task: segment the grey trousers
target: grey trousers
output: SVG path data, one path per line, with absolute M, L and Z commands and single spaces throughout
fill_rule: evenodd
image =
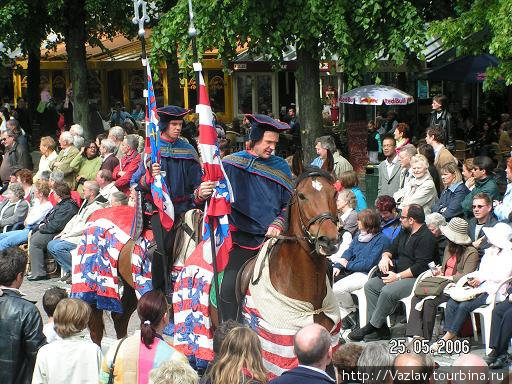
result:
M 46 274 L 44 258 L 44 250 L 46 249 L 48 242 L 52 240 L 55 234 L 42 234 L 39 232 L 37 232 L 30 237 L 29 246 L 29 254 L 31 266 L 31 275 L 35 277 L 41 276 L 45 276 Z
M 400 299 L 404 298 L 410 295 L 416 278 L 408 278 L 397 281 L 387 285 L 383 283 L 382 279 L 379 277 L 373 277 L 364 285 L 365 294 L 367 301 L 367 311 L 370 324 L 377 328 L 382 327 L 386 322 L 387 316 L 393 313 L 397 306 Z

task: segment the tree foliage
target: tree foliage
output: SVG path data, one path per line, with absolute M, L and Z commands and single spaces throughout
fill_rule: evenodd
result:
M 458 0 L 455 7 L 456 15 L 433 23 L 428 31 L 435 36 L 440 36 L 445 44 L 450 47 L 457 47 L 458 54 L 473 54 L 490 53 L 499 59 L 499 66 L 487 70 L 484 89 L 490 89 L 498 86 L 504 80 L 507 86 L 512 84 L 512 25 L 511 21 L 512 7 L 512 0 Z

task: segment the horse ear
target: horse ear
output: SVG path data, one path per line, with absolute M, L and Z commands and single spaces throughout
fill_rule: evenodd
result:
M 294 154 L 292 160 L 292 171 L 295 176 L 298 176 L 303 173 L 304 169 L 304 167 L 302 157 L 302 152 L 301 150 L 297 150 Z
M 323 163 L 321 169 L 330 173 L 332 173 L 332 172 L 334 168 L 334 159 L 332 154 L 330 150 L 328 148 L 327 150 L 327 154 L 326 158 Z

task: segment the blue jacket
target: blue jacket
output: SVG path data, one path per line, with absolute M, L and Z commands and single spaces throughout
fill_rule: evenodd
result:
M 297 367 L 293 369 L 285 372 L 281 376 L 274 379 L 269 382 L 269 384 L 329 384 L 333 384 L 336 382 L 334 380 L 329 378 L 328 376 L 310 369 L 303 367 Z
M 512 183 L 508 183 L 506 191 L 501 204 L 495 207 L 494 212 L 499 221 L 503 221 L 508 220 L 509 215 L 512 210 Z
M 447 222 L 454 217 L 463 217 L 463 211 L 461 203 L 469 192 L 470 192 L 464 183 L 460 182 L 460 183 L 454 186 L 447 188 L 442 192 L 439 200 L 434 204 L 432 208 L 432 212 L 437 212 L 443 215 Z
M 392 241 L 397 237 L 400 232 L 402 227 L 401 228 L 400 217 L 398 216 L 386 222 L 382 221 L 381 222 L 381 228 L 382 234 L 384 234 L 391 241 Z
M 376 234 L 369 242 L 360 242 L 358 238 L 359 232 L 355 234 L 355 235 L 348 249 L 343 254 L 341 257 L 349 261 L 345 269 L 352 272 L 357 272 L 368 273 L 372 267 L 378 264 L 379 261 L 384 250 L 388 248 L 391 243 L 388 237 L 381 233 Z

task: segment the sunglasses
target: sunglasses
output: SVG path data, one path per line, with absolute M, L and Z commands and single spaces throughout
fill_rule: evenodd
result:
M 486 207 L 486 205 L 472 205 L 473 210 L 474 209 L 476 208 L 480 209 L 484 207 Z

